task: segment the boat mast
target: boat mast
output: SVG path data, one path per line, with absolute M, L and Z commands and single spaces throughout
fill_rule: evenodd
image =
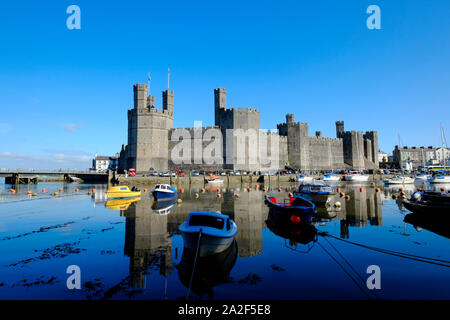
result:
M 446 166 L 446 151 L 447 145 L 444 133 L 444 129 L 441 122 L 440 126 L 441 132 L 441 143 L 443 155 L 442 158 L 443 164 L 441 165 Z

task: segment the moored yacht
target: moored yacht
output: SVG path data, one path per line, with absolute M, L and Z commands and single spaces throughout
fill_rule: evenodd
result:
M 351 171 L 350 173 L 345 175 L 344 178 L 345 181 L 349 181 L 360 182 L 368 181 L 369 177 L 369 175 L 364 175 L 357 171 Z

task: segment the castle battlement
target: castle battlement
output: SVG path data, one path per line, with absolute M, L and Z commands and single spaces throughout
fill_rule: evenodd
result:
M 155 97 L 147 94 L 147 84 L 133 84 L 134 94 L 134 108 L 128 111 L 128 146 L 122 149 L 121 156 L 126 159 L 126 168 L 134 168 L 139 172 L 147 172 L 151 167 L 159 171 L 167 170 L 171 164 L 171 153 L 175 147 L 178 139 L 186 139 L 195 146 L 210 130 L 216 130 L 220 132 L 211 134 L 225 142 L 226 137 L 219 135 L 230 129 L 236 134 L 257 137 L 257 143 L 249 141 L 245 144 L 243 152 L 221 143 L 224 154 L 232 153 L 233 162 L 226 165 L 222 164 L 213 165 L 215 170 L 225 169 L 258 170 L 264 167 L 263 163 L 250 164 L 247 157 L 252 153 L 257 153 L 266 147 L 270 150 L 279 152 L 279 162 L 273 164 L 274 168 L 283 168 L 287 166 L 301 170 L 327 170 L 348 167 L 359 169 L 372 169 L 378 167 L 378 131 L 344 131 L 344 121 L 336 121 L 336 138 L 322 137 L 322 131 L 317 131 L 311 137 L 308 133 L 309 126 L 307 122 L 295 121 L 295 114 L 287 113 L 285 122 L 276 125 L 277 130 L 261 130 L 260 125 L 260 111 L 255 108 L 241 107 L 226 108 L 226 88 L 214 88 L 214 101 L 215 119 L 214 126 L 173 128 L 174 108 L 174 91 L 167 89 L 162 92 L 162 108 L 155 108 Z M 201 170 L 207 168 L 197 164 L 193 165 L 185 162 L 181 168 Z M 245 164 L 236 163 L 237 158 L 245 158 Z M 210 142 L 204 141 L 202 145 L 206 146 Z

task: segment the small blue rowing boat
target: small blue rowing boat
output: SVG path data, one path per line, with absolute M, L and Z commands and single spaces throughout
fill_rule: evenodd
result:
M 289 198 L 289 203 L 278 203 L 276 197 L 272 196 L 265 196 L 265 203 L 270 207 L 275 208 L 279 210 L 288 212 L 293 213 L 314 213 L 315 209 L 314 203 L 302 197 L 298 196 L 294 196 Z
M 176 189 L 170 185 L 166 184 L 157 184 L 152 191 L 152 194 L 155 200 L 159 201 L 160 200 L 169 200 L 174 198 L 177 197 L 178 193 Z
M 227 249 L 232 244 L 234 237 L 238 232 L 238 228 L 234 221 L 229 218 L 229 216 L 217 212 L 199 211 L 191 211 L 187 220 L 180 225 L 179 229 L 182 234 L 185 249 L 193 251 L 196 251 L 199 243 L 199 254 L 201 257 L 219 253 Z M 199 242 L 199 235 L 201 231 L 201 236 Z

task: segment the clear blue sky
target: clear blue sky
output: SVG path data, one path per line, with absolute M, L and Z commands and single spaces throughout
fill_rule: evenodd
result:
M 127 110 L 133 106 L 132 83 L 147 82 L 147 71 L 152 73 L 152 94 L 156 96 L 157 107 L 161 107 L 161 91 L 167 87 L 167 67 L 171 69 L 171 87 L 175 92 L 175 127 L 193 126 L 195 120 L 202 120 L 205 125 L 212 125 L 214 120 L 213 88 L 227 87 L 227 106 L 259 108 L 261 115 L 261 128 L 271 129 L 284 120 L 286 113 L 294 113 L 297 121 L 308 122 L 310 136 L 318 129 L 326 136 L 335 137 L 335 120 L 344 120 L 346 130 L 378 130 L 380 148 L 391 154 L 400 133 L 403 145 L 440 145 L 440 122 L 450 133 L 450 4 L 448 0 L 418 1 L 409 0 L 381 1 L 260 1 L 60 1 L 26 1 L 2 3 L 0 11 L 0 167 L 73 168 L 83 169 L 89 167 L 91 157 L 97 152 L 103 155 L 114 155 L 127 140 Z M 366 25 L 366 8 L 372 4 L 380 5 L 382 30 L 367 30 Z M 81 30 L 67 30 L 66 25 L 66 9 L 71 3 L 81 7 Z

